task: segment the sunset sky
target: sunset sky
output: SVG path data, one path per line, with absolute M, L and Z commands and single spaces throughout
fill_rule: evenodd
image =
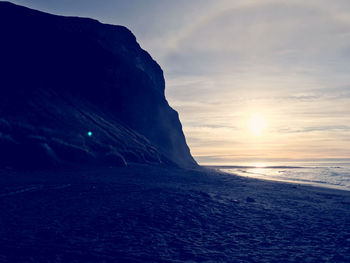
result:
M 187 141 L 196 160 L 201 164 L 218 163 L 228 164 L 243 161 L 252 161 L 276 159 L 307 159 L 350 158 L 350 0 L 333 1 L 311 0 L 305 1 L 241 0 L 127 0 L 17 0 L 12 2 L 55 14 L 91 17 L 107 23 L 124 25 L 132 31 L 143 48 L 148 51 L 164 70 L 166 82 L 166 95 L 170 105 L 179 112 Z

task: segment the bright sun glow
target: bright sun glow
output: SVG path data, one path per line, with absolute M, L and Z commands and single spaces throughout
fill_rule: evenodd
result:
M 256 114 L 252 115 L 248 123 L 250 129 L 254 136 L 260 136 L 266 127 L 267 125 L 265 118 L 259 114 Z

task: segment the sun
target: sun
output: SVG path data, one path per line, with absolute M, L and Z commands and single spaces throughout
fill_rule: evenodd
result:
M 254 136 L 261 136 L 267 125 L 267 123 L 264 117 L 260 114 L 257 113 L 252 115 L 248 122 L 249 127 L 251 131 Z

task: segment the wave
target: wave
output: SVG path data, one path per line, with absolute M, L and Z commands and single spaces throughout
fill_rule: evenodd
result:
M 257 168 L 262 169 L 296 169 L 309 168 L 311 167 L 295 166 L 263 166 L 255 165 L 257 166 L 251 165 L 244 166 L 236 165 L 223 165 L 225 166 L 219 165 L 209 165 L 203 167 L 218 169 L 259 169 Z
M 281 181 L 302 184 L 308 184 L 332 188 L 340 188 L 344 190 L 350 190 L 350 167 L 348 166 L 343 167 L 335 165 L 327 166 L 319 166 L 315 166 L 281 165 L 262 166 L 248 165 L 226 165 L 206 166 L 211 168 L 220 170 L 224 172 L 240 176 L 268 180 Z

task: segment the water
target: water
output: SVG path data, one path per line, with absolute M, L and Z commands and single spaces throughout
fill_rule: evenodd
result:
M 307 162 L 290 162 L 286 163 L 252 164 L 237 165 L 235 166 L 217 166 L 221 171 L 234 174 L 241 176 L 269 180 L 281 181 L 302 184 L 309 184 L 317 186 L 332 188 L 336 188 L 350 191 L 350 162 L 334 162 L 330 163 L 322 162 L 317 163 Z

